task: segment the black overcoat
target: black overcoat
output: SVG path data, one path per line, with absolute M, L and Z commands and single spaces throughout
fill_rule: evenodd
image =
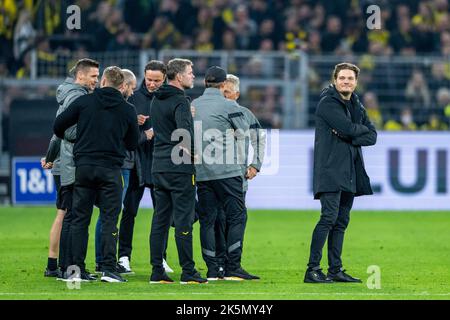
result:
M 315 129 L 313 186 L 314 198 L 319 199 L 321 193 L 343 191 L 354 192 L 356 196 L 373 194 L 369 178 L 365 169 L 361 146 L 375 145 L 377 138 L 377 133 L 357 95 L 353 93 L 350 100 L 355 111 L 353 123 L 350 111 L 334 86 L 330 85 L 323 90 L 315 114 L 316 125 Z M 355 185 L 353 180 L 356 176 L 356 190 L 352 190 Z

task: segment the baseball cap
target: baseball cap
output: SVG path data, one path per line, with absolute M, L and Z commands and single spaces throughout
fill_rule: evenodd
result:
M 225 70 L 217 66 L 213 66 L 207 69 L 205 76 L 205 82 L 214 83 L 220 83 L 226 81 L 227 74 Z

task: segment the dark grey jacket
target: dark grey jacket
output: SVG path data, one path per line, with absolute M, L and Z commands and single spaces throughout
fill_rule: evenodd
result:
M 315 199 L 319 199 L 321 193 L 343 191 L 354 192 L 355 196 L 373 194 L 369 178 L 364 167 L 363 155 L 360 146 L 368 146 L 376 144 L 377 134 L 374 126 L 369 119 L 364 108 L 360 102 L 356 94 L 352 94 L 350 101 L 355 108 L 355 122 L 352 122 L 350 111 L 334 87 L 331 85 L 323 90 L 315 114 L 316 120 L 314 154 L 313 190 Z M 337 133 L 332 133 L 333 128 Z

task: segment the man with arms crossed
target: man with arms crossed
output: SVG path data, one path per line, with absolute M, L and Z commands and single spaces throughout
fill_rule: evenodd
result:
M 355 92 L 360 69 L 355 65 L 348 63 L 342 63 L 335 66 L 332 77 L 333 84 L 324 89 L 316 110 L 316 122 L 314 152 L 313 187 L 314 199 L 320 199 L 321 205 L 321 216 L 313 232 L 308 267 L 304 279 L 305 283 L 358 282 L 362 280 L 353 277 L 343 271 L 341 257 L 345 231 L 348 225 L 354 198 L 356 196 L 373 194 L 368 176 L 365 170 L 361 147 L 374 145 L 378 136 L 374 126 L 369 119 Z M 329 267 L 327 276 L 321 271 L 320 264 L 323 246 L 328 239 L 328 261 Z

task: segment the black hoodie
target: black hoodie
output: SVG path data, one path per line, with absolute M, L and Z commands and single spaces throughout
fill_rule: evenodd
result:
M 180 173 L 193 174 L 195 171 L 192 157 L 194 149 L 193 141 L 194 137 L 193 119 L 190 109 L 190 103 L 183 90 L 169 84 L 165 84 L 158 89 L 155 93 L 155 97 L 151 105 L 151 124 L 155 133 L 154 140 L 153 164 L 152 173 Z M 177 156 L 177 160 L 181 160 L 180 163 L 174 162 L 172 158 L 172 151 Z M 185 135 L 181 138 L 172 137 L 172 134 L 178 134 Z M 174 133 L 176 129 L 184 129 L 179 131 Z M 181 145 L 185 151 L 181 149 Z
M 121 93 L 117 90 L 111 87 L 106 87 L 99 89 L 95 89 L 93 93 L 79 97 L 63 112 L 56 119 L 54 125 L 54 132 L 58 137 L 63 138 L 65 130 L 71 126 L 77 123 L 77 139 L 74 146 L 74 157 L 76 166 L 89 165 L 111 168 L 120 168 L 126 155 L 125 150 L 134 150 L 137 146 L 139 133 L 136 121 L 136 113 L 133 106 L 125 101 Z

